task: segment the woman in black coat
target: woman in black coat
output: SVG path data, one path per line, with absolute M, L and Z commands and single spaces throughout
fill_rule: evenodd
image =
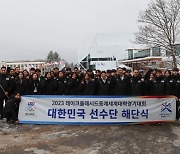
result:
M 79 93 L 79 80 L 77 75 L 75 72 L 71 75 L 73 76 L 68 80 L 67 87 L 67 94 L 70 95 L 78 95 Z
M 54 86 L 54 79 L 51 74 L 51 72 L 47 72 L 45 75 L 45 77 L 42 82 L 42 86 L 41 90 L 43 95 L 53 95 L 55 93 Z
M 93 95 L 94 93 L 94 81 L 92 81 L 89 74 L 87 72 L 84 77 L 79 86 L 79 94 L 82 95 Z
M 148 78 L 146 78 L 145 83 L 145 95 L 150 96 L 154 95 L 153 89 L 155 77 L 153 73 L 152 72 Z
M 18 75 L 18 76 L 15 80 L 15 87 L 14 91 L 20 93 L 22 95 L 26 94 L 27 83 L 27 79 L 25 78 L 24 77 L 23 71 L 22 73 L 21 71 Z
M 27 90 L 29 95 L 40 95 L 41 93 L 41 84 L 36 73 L 33 73 L 32 76 L 33 77 L 29 79 L 28 84 L 28 90 Z

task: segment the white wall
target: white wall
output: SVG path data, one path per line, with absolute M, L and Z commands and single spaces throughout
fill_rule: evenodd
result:
M 106 71 L 108 69 L 116 69 L 116 61 L 92 61 L 91 64 L 92 66 L 94 64 L 96 68 L 96 70 Z

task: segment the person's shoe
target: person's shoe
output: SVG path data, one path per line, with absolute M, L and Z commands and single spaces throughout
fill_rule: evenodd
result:
M 17 119 L 15 122 L 15 125 L 18 125 L 19 123 L 19 121 Z

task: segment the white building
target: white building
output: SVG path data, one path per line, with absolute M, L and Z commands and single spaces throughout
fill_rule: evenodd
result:
M 44 63 L 46 62 L 40 61 L 10 61 L 12 62 L 8 61 L 4 61 L 0 62 L 0 67 L 4 66 L 8 68 L 8 67 L 13 68 L 19 67 L 21 71 L 26 70 L 28 70 L 29 72 L 30 68 L 40 69 L 42 73 L 44 73 L 46 64 Z
M 65 60 L 60 60 L 59 62 L 49 63 L 47 63 L 43 61 L 4 61 L 0 62 L 0 67 L 4 66 L 8 68 L 9 66 L 9 68 L 13 68 L 16 69 L 14 68 L 19 67 L 21 71 L 25 70 L 29 71 L 32 68 L 38 69 L 37 68 L 41 70 L 42 74 L 46 74 L 44 73 L 52 70 L 54 70 L 52 69 L 56 67 L 60 69 L 60 70 L 63 69 L 65 66 Z
M 79 61 L 81 68 L 88 69 L 90 68 L 94 70 L 100 70 L 115 69 L 117 66 L 117 54 L 121 54 L 122 48 L 122 41 L 121 43 L 122 36 L 119 34 L 106 34 L 101 33 L 103 34 L 97 34 L 91 43 L 88 45 L 87 50 L 86 52 L 79 54 Z

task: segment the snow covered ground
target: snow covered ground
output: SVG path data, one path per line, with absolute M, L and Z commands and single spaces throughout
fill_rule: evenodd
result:
M 134 125 L 94 126 L 75 126 L 53 125 L 20 125 L 8 124 L 4 121 L 0 121 L 0 153 L 11 154 L 33 154 L 47 154 L 51 153 L 60 154 L 70 153 L 85 154 L 102 154 L 111 153 L 115 154 L 124 153 L 154 153 L 158 154 L 165 153 L 171 153 L 175 154 L 180 152 L 180 123 L 149 124 L 143 125 Z

